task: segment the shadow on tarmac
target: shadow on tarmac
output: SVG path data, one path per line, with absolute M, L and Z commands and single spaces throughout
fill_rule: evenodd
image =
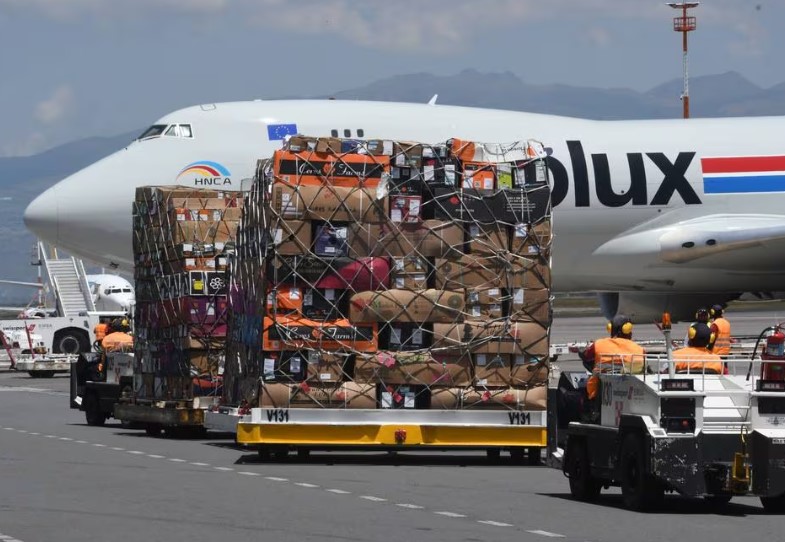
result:
M 729 517 L 763 516 L 768 515 L 763 508 L 732 501 L 724 505 L 713 504 L 701 498 L 690 498 L 675 494 L 666 494 L 661 505 L 645 513 L 649 515 L 706 515 L 710 514 Z M 602 494 L 595 503 L 585 503 L 589 506 L 594 506 L 606 508 L 612 508 L 632 514 L 639 513 L 628 510 L 624 505 L 621 494 Z M 541 496 L 576 502 L 569 493 L 537 493 Z
M 471 467 L 487 467 L 491 468 L 512 467 L 545 468 L 540 466 L 522 464 L 518 461 L 514 461 L 509 457 L 491 458 L 479 452 L 474 455 L 461 454 L 457 456 L 454 452 L 436 453 L 385 451 L 375 451 L 371 452 L 366 450 L 349 452 L 343 451 L 323 451 L 300 454 L 293 452 L 286 455 L 277 455 L 273 452 L 269 457 L 264 457 L 259 454 L 243 454 L 234 464 L 268 464 L 311 465 L 401 466 Z

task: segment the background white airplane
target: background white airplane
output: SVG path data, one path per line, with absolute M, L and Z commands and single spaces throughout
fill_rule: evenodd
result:
M 78 256 L 127 273 L 132 272 L 131 207 L 136 186 L 178 184 L 239 190 L 253 176 L 257 158 L 269 157 L 286 135 L 299 133 L 316 136 L 399 139 L 436 142 L 455 137 L 492 143 L 536 138 L 553 150 L 549 158 L 555 207 L 554 220 L 553 278 L 555 291 L 598 291 L 606 317 L 621 311 L 649 321 L 668 308 L 676 318 L 689 318 L 698 306 L 730 299 L 745 291 L 759 292 L 784 290 L 782 271 L 785 267 L 785 150 L 781 141 L 785 118 L 775 117 L 637 121 L 596 121 L 527 113 L 434 105 L 333 101 L 262 101 L 210 104 L 183 109 L 163 117 L 126 148 L 70 176 L 37 197 L 25 211 L 25 225 L 39 237 Z
M 128 312 L 135 299 L 133 284 L 123 277 L 111 274 L 87 274 L 86 278 L 97 312 Z M 27 318 L 41 318 L 55 315 L 57 309 L 42 307 L 36 303 L 27 307 L 0 307 L 4 310 L 20 310 L 20 316 Z M 0 280 L 0 284 L 5 284 L 30 288 L 45 289 L 46 285 L 35 282 Z

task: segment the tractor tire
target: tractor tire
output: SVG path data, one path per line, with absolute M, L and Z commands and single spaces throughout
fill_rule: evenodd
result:
M 106 414 L 100 409 L 100 403 L 98 397 L 95 393 L 88 393 L 84 399 L 84 409 L 86 421 L 89 426 L 103 426 L 107 418 Z
M 596 501 L 600 494 L 602 487 L 601 481 L 591 475 L 588 449 L 585 440 L 581 439 L 569 439 L 568 444 L 569 449 L 566 454 L 568 463 L 566 469 L 569 476 L 569 482 L 571 494 L 576 500 L 587 502 L 592 502 Z
M 661 503 L 665 492 L 662 487 L 646 470 L 643 444 L 643 440 L 639 435 L 632 433 L 626 436 L 622 444 L 620 462 L 621 474 L 620 479 L 623 501 L 628 509 L 636 511 L 646 511 L 654 508 Z
M 777 496 L 771 497 L 760 497 L 761 503 L 766 513 L 771 514 L 785 514 L 785 494 Z

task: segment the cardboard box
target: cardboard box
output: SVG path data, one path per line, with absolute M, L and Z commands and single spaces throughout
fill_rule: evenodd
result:
M 547 355 L 542 357 L 524 354 L 512 355 L 512 367 L 511 374 L 513 386 L 530 388 L 543 385 L 547 385 L 549 368 Z
M 315 320 L 329 320 L 344 319 L 348 314 L 348 303 L 351 292 L 345 289 L 319 288 L 306 288 L 303 295 L 302 314 L 307 318 Z
M 520 410 L 545 410 L 547 406 L 547 386 L 541 386 L 529 389 L 516 389 L 512 388 L 490 389 L 479 387 L 474 387 L 463 390 L 461 405 L 463 409 L 496 409 L 505 408 L 511 411 Z
M 431 394 L 430 409 L 435 410 L 454 410 L 460 408 L 462 401 L 463 392 L 464 388 L 451 388 L 435 387 L 431 389 Z
M 448 188 L 438 188 L 434 190 L 434 198 L 423 206 L 427 214 L 431 208 L 436 219 L 493 225 L 497 223 L 510 225 L 540 221 L 550 214 L 550 193 L 547 185 L 540 188 L 530 190 L 516 189 L 507 189 L 490 192 L 473 189 L 452 190 Z
M 471 380 L 471 364 L 468 357 L 452 356 L 440 356 L 437 361 L 429 352 L 397 352 L 381 351 L 371 355 L 358 355 L 355 362 L 354 381 L 362 383 L 376 383 L 388 385 L 405 385 L 445 386 L 449 387 L 470 385 Z
M 331 350 L 344 350 L 352 352 L 374 352 L 378 350 L 378 327 L 375 323 L 353 324 L 346 320 L 319 321 L 293 316 L 278 316 L 275 319 L 265 316 L 263 324 L 263 350 L 268 351 L 315 349 Z
M 535 289 L 515 288 L 511 292 L 510 319 L 520 321 L 535 321 L 545 326 L 549 325 L 552 319 L 550 297 L 550 291 L 546 289 Z
M 425 349 L 431 345 L 433 333 L 432 325 L 424 323 L 405 323 L 391 322 L 382 325 L 380 331 L 380 348 L 392 351 L 413 351 Z
M 508 387 L 512 385 L 511 361 L 511 356 L 504 354 L 472 354 L 474 369 L 474 385 L 478 386 L 489 387 L 501 386 Z
M 449 291 L 432 289 L 411 291 L 393 289 L 381 292 L 361 292 L 352 296 L 350 302 L 350 320 L 355 323 L 364 322 L 455 322 L 460 317 L 464 307 L 464 291 Z
M 318 187 L 325 185 L 350 188 L 357 187 L 363 187 L 375 189 L 384 174 L 389 174 L 390 164 L 389 157 L 378 155 L 343 153 L 341 148 L 338 154 L 308 151 L 299 153 L 283 150 L 275 151 L 273 158 L 273 171 L 275 178 L 275 182 L 291 186 L 298 185 L 302 186 L 311 185 Z
M 263 380 L 267 382 L 300 382 L 304 380 L 307 370 L 308 358 L 298 351 L 281 351 L 279 352 L 265 352 L 263 356 L 262 373 Z
M 493 164 L 485 162 L 470 162 L 463 162 L 462 181 L 461 186 L 465 189 L 474 189 L 488 191 L 496 189 L 496 172 Z
M 260 395 L 260 404 L 262 408 L 328 408 L 375 409 L 377 404 L 377 389 L 375 385 L 365 385 L 352 382 L 328 383 L 321 384 L 311 383 L 289 384 L 277 383 L 263 384 Z
M 317 224 L 315 229 L 313 253 L 317 256 L 326 257 L 345 257 L 349 255 L 349 245 L 347 241 L 348 229 L 346 225 Z
M 463 241 L 463 231 L 460 226 L 452 223 L 433 220 L 426 220 L 418 224 L 359 224 L 349 225 L 349 244 L 353 253 L 357 256 L 385 256 L 402 257 L 414 255 L 425 257 L 441 257 L 452 254 L 457 256 L 462 253 Z
M 452 351 L 492 354 L 527 354 L 545 357 L 548 353 L 548 337 L 547 328 L 533 322 L 488 321 L 471 321 L 460 323 L 435 323 L 432 348 L 444 348 Z
M 267 271 L 269 280 L 276 284 L 285 284 L 300 285 L 304 287 L 346 289 L 354 291 L 368 291 L 388 287 L 390 278 L 390 267 L 389 260 L 385 258 L 362 258 L 358 259 L 348 258 L 321 258 L 310 256 L 281 256 L 271 259 Z
M 390 208 L 390 221 L 394 223 L 417 223 L 421 221 L 420 212 L 423 198 L 419 195 L 391 195 L 389 204 Z
M 548 258 L 550 255 L 550 251 L 552 239 L 552 230 L 550 221 L 546 220 L 534 225 L 524 224 L 517 224 L 512 227 L 511 248 L 511 252 L 524 256 L 530 257 L 541 256 Z
M 276 253 L 282 255 L 301 255 L 309 253 L 312 242 L 311 226 L 310 222 L 294 220 L 275 220 L 272 230 Z
M 301 186 L 293 187 L 282 185 L 274 185 L 272 190 L 271 211 L 285 219 L 315 220 L 332 222 L 383 223 L 388 222 L 388 198 L 376 199 L 375 190 L 332 186 Z
M 390 281 L 390 287 L 396 289 L 413 290 L 428 289 L 428 276 L 425 274 L 395 274 Z
M 171 245 L 186 243 L 206 243 L 215 245 L 219 243 L 224 244 L 230 241 L 234 241 L 237 228 L 239 222 L 233 221 L 207 222 L 195 221 L 188 222 L 187 221 L 174 223 L 171 228 L 167 228 L 162 230 L 163 237 L 162 241 Z
M 472 254 L 489 255 L 503 255 L 509 251 L 509 238 L 508 227 L 497 224 L 492 225 L 470 224 L 467 227 L 468 240 L 467 241 L 467 252 Z
M 306 378 L 308 382 L 339 382 L 350 379 L 347 373 L 351 368 L 354 358 L 353 354 L 334 352 L 327 352 L 315 350 L 302 351 L 308 362 Z
M 295 286 L 282 285 L 269 292 L 267 298 L 267 310 L 271 313 L 277 313 L 281 314 L 292 313 L 297 313 L 302 314 L 303 300 L 303 288 Z
M 408 289 L 412 290 L 428 288 L 429 277 L 432 273 L 430 264 L 426 259 L 418 256 L 412 256 L 408 257 L 395 257 L 391 259 L 392 268 L 391 287 L 397 289 Z
M 466 306 L 464 312 L 466 319 L 471 320 L 486 320 L 499 319 L 505 316 L 506 306 L 510 299 L 505 290 L 498 288 L 492 288 L 488 289 L 466 289 Z
M 450 289 L 466 288 L 470 289 L 515 288 L 549 288 L 551 281 L 550 268 L 546 265 L 530 259 L 511 255 L 507 259 L 496 256 L 470 255 L 464 255 L 460 258 L 448 259 L 436 258 L 434 266 L 435 287 Z
M 426 409 L 430 408 L 431 391 L 427 386 L 411 385 L 405 385 L 401 386 L 377 384 L 377 407 L 383 409 Z

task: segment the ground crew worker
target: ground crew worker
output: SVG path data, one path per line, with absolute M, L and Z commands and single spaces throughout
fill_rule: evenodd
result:
M 126 318 L 113 320 L 111 328 L 112 332 L 105 336 L 101 343 L 102 348 L 105 352 L 122 351 L 129 351 L 133 349 L 133 338 L 130 334 L 130 324 Z
M 688 328 L 688 346 L 672 351 L 675 371 L 679 373 L 689 372 L 719 374 L 723 374 L 723 364 L 720 356 L 711 352 L 708 347 L 715 339 L 708 324 L 700 322 L 695 322 Z
M 598 339 L 583 352 L 579 354 L 586 367 L 592 371 L 592 375 L 589 379 L 586 386 L 587 395 L 590 400 L 595 400 L 599 395 L 600 380 L 598 375 L 602 373 L 611 373 L 642 374 L 644 370 L 645 352 L 643 348 L 632 340 L 633 323 L 629 317 L 622 315 L 617 315 L 612 321 L 608 322 L 607 327 L 611 337 Z
M 716 304 L 711 307 L 710 312 L 713 319 L 711 322 L 711 330 L 715 335 L 715 340 L 713 345 L 712 352 L 721 356 L 727 356 L 730 354 L 731 334 L 731 328 L 730 323 L 723 315 L 723 305 Z
M 100 343 L 110 331 L 110 325 L 104 321 L 100 321 L 94 328 L 94 333 L 96 341 Z

